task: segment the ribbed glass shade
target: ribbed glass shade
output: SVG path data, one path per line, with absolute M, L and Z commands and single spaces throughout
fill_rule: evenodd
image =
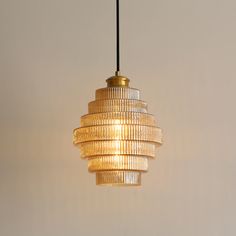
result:
M 74 144 L 80 148 L 81 157 L 88 159 L 88 170 L 91 172 L 96 172 L 96 185 L 134 186 L 141 185 L 141 173 L 148 171 L 148 159 L 155 157 L 156 148 L 162 144 L 162 135 L 161 130 L 157 125 L 154 116 L 148 113 L 147 108 L 147 103 L 140 100 L 140 92 L 139 90 L 128 87 L 128 79 L 120 76 L 115 76 L 107 80 L 108 87 L 96 90 L 95 101 L 90 102 L 88 106 L 88 114 L 81 117 L 81 127 L 74 130 Z

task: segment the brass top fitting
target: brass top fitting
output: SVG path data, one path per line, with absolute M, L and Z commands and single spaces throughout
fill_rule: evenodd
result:
M 107 87 L 129 87 L 129 81 L 131 81 L 127 78 L 123 76 L 118 75 L 114 75 L 116 76 L 113 76 L 109 78 L 106 80 L 107 84 Z

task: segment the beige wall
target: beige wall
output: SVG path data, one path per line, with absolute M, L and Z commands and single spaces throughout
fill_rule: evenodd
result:
M 165 145 L 159 150 L 157 160 L 150 163 L 150 171 L 144 175 L 141 188 L 108 188 L 95 186 L 95 176 L 87 172 L 86 161 L 79 160 L 79 152 L 72 144 L 72 129 L 79 125 L 79 117 L 87 112 L 87 103 L 93 99 L 95 89 L 105 86 L 105 79 L 114 73 L 114 1 L 108 0 L 58 0 L 0 0 L 0 84 L 1 122 L 0 149 L 1 153 L 0 170 L 0 236 L 95 236 L 145 235 L 154 236 L 236 236 L 236 150 L 235 146 L 236 122 L 236 2 L 232 0 L 219 1 L 207 0 L 142 0 L 121 0 L 122 70 L 131 80 L 131 86 L 142 89 L 142 98 L 149 102 L 149 111 L 157 116 L 160 124 L 164 131 Z

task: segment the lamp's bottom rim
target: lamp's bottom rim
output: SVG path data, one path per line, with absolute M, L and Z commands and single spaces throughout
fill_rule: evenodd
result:
M 140 187 L 141 186 L 141 182 L 140 184 L 119 184 L 115 183 L 111 184 L 103 184 L 99 183 L 101 184 L 95 184 L 98 186 L 104 187 L 102 186 L 107 187 L 105 186 L 110 187 Z
M 101 171 L 96 173 L 96 183 L 97 185 L 110 186 L 140 186 L 141 184 L 141 172 L 135 171 L 122 171 L 116 170 L 118 171 Z

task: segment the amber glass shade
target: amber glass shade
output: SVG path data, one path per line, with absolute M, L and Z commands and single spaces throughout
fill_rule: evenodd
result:
M 157 125 L 154 116 L 147 112 L 147 103 L 140 100 L 140 92 L 139 90 L 128 87 L 129 79 L 119 76 L 115 76 L 107 80 L 108 87 L 96 90 L 96 97 L 95 101 L 90 102 L 88 106 L 88 114 L 81 117 L 81 127 L 74 130 L 74 144 L 80 148 L 81 157 L 88 160 L 88 171 L 96 173 L 96 181 L 97 185 L 136 186 L 141 184 L 141 173 L 148 171 L 148 159 L 155 157 L 156 147 L 162 144 L 162 135 L 161 130 Z

